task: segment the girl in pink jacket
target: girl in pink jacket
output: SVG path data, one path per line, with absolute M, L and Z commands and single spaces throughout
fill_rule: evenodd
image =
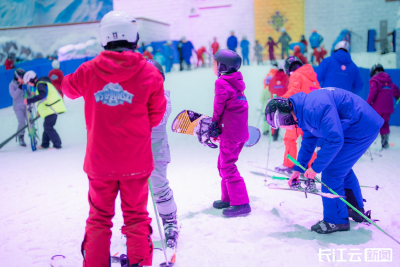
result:
M 215 83 L 215 90 L 214 109 L 212 121 L 211 130 L 219 129 L 221 133 L 219 137 L 220 141 L 220 152 L 218 160 L 218 168 L 221 179 L 221 190 L 222 192 L 221 199 L 214 202 L 213 207 L 219 209 L 223 209 L 223 215 L 230 217 L 234 217 L 244 215 L 251 212 L 248 195 L 245 183 L 238 170 L 235 164 L 245 143 L 249 139 L 248 126 L 248 102 L 244 94 L 245 86 L 241 72 L 238 71 L 241 65 L 241 57 L 235 52 L 227 49 L 223 49 L 214 54 L 214 65 L 213 69 L 218 78 Z

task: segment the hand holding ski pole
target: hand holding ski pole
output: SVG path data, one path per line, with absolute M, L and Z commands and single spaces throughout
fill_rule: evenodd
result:
M 316 173 L 311 167 L 309 168 L 308 168 L 304 174 L 305 177 L 310 179 L 314 179 L 315 180 Z
M 300 173 L 299 171 L 293 171 L 293 172 L 288 182 L 289 187 L 291 187 L 291 184 L 293 180 L 295 180 L 299 179 Z

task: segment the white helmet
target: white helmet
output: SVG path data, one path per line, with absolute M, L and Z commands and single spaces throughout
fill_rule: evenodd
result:
M 285 70 L 285 60 L 281 60 L 278 65 L 278 70 Z
M 24 74 L 23 79 L 24 84 L 28 84 L 26 83 L 31 82 L 33 83 L 37 76 L 35 72 L 31 70 L 29 71 L 28 71 Z
M 279 29 L 281 30 L 280 31 L 281 33 L 285 33 L 286 31 L 287 30 L 283 27 Z
M 55 60 L 52 61 L 52 65 L 51 63 L 53 69 L 60 69 L 60 62 L 59 61 L 55 59 Z
M 135 19 L 130 13 L 123 11 L 111 11 L 105 15 L 100 22 L 100 37 L 103 48 L 106 46 L 108 42 L 119 41 L 125 40 L 130 43 L 136 43 L 138 40 L 138 27 Z
M 350 50 L 350 43 L 347 41 L 340 41 L 335 45 L 334 50 L 335 51 L 336 51 L 340 49 L 343 49 L 347 51 L 348 53 Z
M 150 52 L 151 54 L 153 51 L 153 47 L 152 46 L 148 46 L 146 49 L 146 51 Z

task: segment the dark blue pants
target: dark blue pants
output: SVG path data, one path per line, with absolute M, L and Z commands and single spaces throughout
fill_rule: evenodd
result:
M 53 147 L 57 148 L 61 148 L 61 140 L 58 134 L 54 128 L 54 124 L 55 126 L 57 119 L 57 114 L 53 114 L 46 117 L 45 116 L 44 123 L 44 130 L 42 140 L 42 145 L 40 145 L 44 148 L 48 148 L 50 145 L 50 140 L 53 144 Z
M 358 180 L 352 168 L 357 161 L 361 157 L 374 141 L 378 134 L 378 130 L 376 133 L 360 139 L 350 139 L 345 137 L 343 147 L 329 165 L 322 173 L 322 181 L 333 190 L 340 195 L 345 196 L 345 191 L 349 192 L 350 189 L 354 195 L 354 200 L 352 204 L 350 201 L 350 197 L 346 200 L 355 207 L 363 208 L 363 199 Z M 336 199 L 322 198 L 324 211 L 323 210 L 324 221 L 335 224 L 342 224 L 348 222 L 348 217 L 347 206 L 341 199 Z M 330 193 L 331 192 L 322 185 L 322 192 Z

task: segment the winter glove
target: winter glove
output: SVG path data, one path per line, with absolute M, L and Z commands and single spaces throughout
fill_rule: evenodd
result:
M 211 148 L 218 148 L 218 146 L 211 141 L 211 138 L 215 139 L 216 138 L 221 134 L 221 130 L 217 127 L 217 122 L 212 122 L 212 118 L 204 118 L 199 121 L 199 125 L 198 129 L 196 133 L 198 137 L 199 142 L 205 146 L 207 146 Z
M 297 180 L 299 179 L 300 173 L 299 171 L 293 171 L 293 172 L 288 182 L 289 187 L 290 187 L 293 180 Z
M 316 173 L 316 171 L 315 173 L 311 167 L 309 168 L 308 168 L 304 174 L 305 177 L 311 179 L 315 179 Z

